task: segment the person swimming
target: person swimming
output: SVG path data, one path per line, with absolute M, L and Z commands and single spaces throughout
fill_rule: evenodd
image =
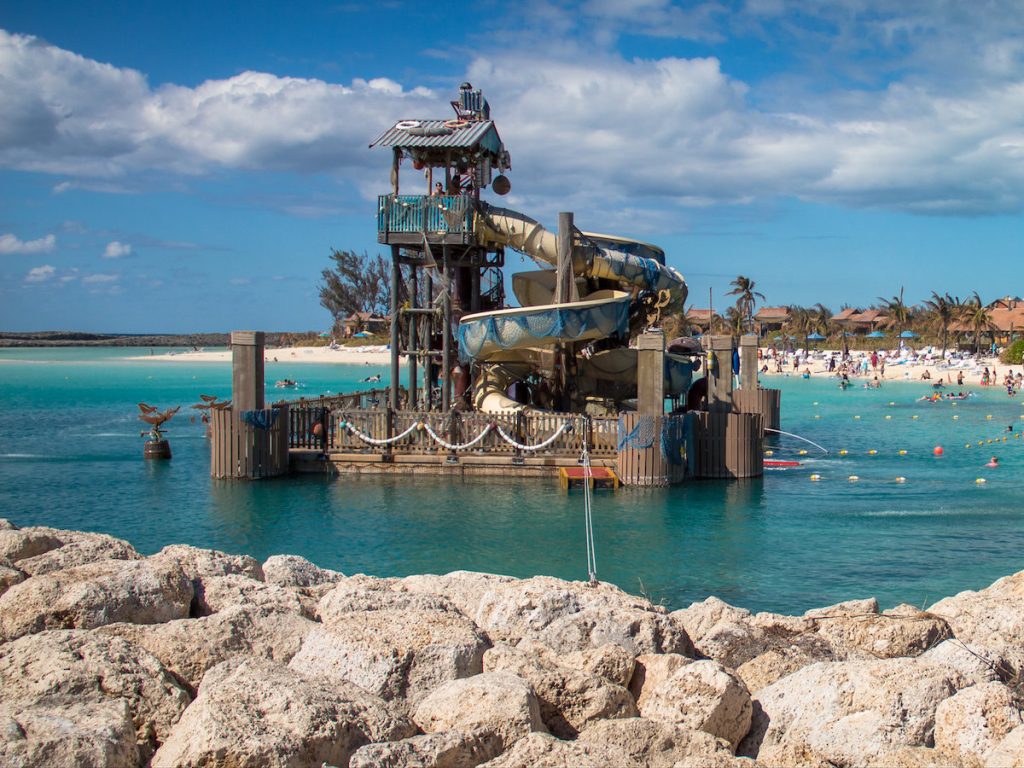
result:
M 989 462 L 985 466 L 989 468 L 995 468 L 999 466 L 999 461 L 996 456 L 992 456 Z
M 381 374 L 377 374 L 361 379 L 361 382 L 365 383 L 368 382 L 381 382 Z

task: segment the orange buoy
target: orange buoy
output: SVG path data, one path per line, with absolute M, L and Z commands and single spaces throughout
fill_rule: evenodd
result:
M 944 454 L 944 450 L 942 446 L 935 446 L 933 449 L 933 455 L 937 456 L 941 456 Z

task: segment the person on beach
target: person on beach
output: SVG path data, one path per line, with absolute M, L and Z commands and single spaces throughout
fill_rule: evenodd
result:
M 962 387 L 963 383 L 963 373 L 962 371 L 958 371 L 957 380 L 957 385 Z

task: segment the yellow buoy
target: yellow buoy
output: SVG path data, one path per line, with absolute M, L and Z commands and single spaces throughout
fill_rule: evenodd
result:
M 820 480 L 821 476 L 818 474 L 811 474 L 809 478 L 812 482 L 816 482 Z
M 978 440 L 977 443 L 978 446 L 980 446 L 984 445 L 984 442 L 982 440 Z
M 854 418 L 854 420 L 860 420 L 860 415 L 856 415 L 852 418 Z
M 802 449 L 798 451 L 798 455 L 803 456 L 807 455 L 807 453 L 808 453 L 806 449 Z
M 987 444 L 991 444 L 993 442 L 992 439 L 987 439 L 986 442 Z
M 898 451 L 898 455 L 903 456 L 907 455 L 907 451 L 904 449 L 902 449 Z
M 859 480 L 859 477 L 856 475 L 852 475 L 847 479 L 851 482 L 855 482 Z
M 987 482 L 985 478 L 977 478 L 974 483 L 981 485 L 981 484 L 985 484 Z
M 964 447 L 968 449 L 971 448 L 971 444 L 970 443 L 966 443 Z
M 953 415 L 952 418 L 954 420 L 958 420 L 959 418 L 959 416 L 957 415 Z
M 817 406 L 819 402 L 815 401 L 813 403 L 814 406 Z
M 870 449 L 868 452 L 869 455 L 875 455 L 877 454 L 877 450 L 873 449 Z
M 912 416 L 912 420 L 917 420 L 919 419 L 919 415 L 916 415 L 916 414 Z
M 895 402 L 894 401 L 890 401 L 889 404 L 890 406 L 894 406 L 895 404 Z
M 770 457 L 773 456 L 773 451 L 771 450 L 766 450 L 765 449 L 764 454 L 766 457 Z
M 820 419 L 822 417 L 818 414 L 815 414 L 814 418 L 816 419 Z
M 902 476 L 898 476 L 894 479 L 896 483 L 902 484 L 906 482 L 906 478 Z
M 1002 437 L 1002 442 L 1006 442 L 1007 441 L 1007 437 L 1005 436 Z
M 888 413 L 885 417 L 886 420 L 891 420 L 892 418 L 893 417 L 889 414 Z
M 845 449 L 841 449 L 839 452 L 839 455 L 842 456 L 846 456 L 848 453 L 849 452 Z
M 986 420 L 990 420 L 992 419 L 992 415 L 991 414 L 987 414 L 989 415 L 986 415 Z

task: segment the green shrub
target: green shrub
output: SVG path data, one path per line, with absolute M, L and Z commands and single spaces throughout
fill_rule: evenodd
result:
M 1000 361 L 1005 364 L 1016 365 L 1021 364 L 1024 357 L 1024 339 L 1019 339 L 1006 346 L 1000 356 Z

